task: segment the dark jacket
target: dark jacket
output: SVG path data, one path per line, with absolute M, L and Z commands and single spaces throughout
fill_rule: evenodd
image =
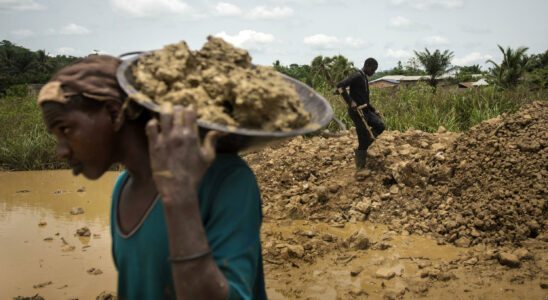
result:
M 350 96 L 353 101 L 359 106 L 364 104 L 368 104 L 368 108 L 372 111 L 376 110 L 370 105 L 369 96 L 369 88 L 367 76 L 365 74 L 362 70 L 358 70 L 347 78 L 341 81 L 337 84 L 337 88 L 342 88 L 346 94 L 346 87 L 350 86 Z M 348 97 L 344 97 L 346 102 Z M 347 104 L 350 105 L 350 103 Z

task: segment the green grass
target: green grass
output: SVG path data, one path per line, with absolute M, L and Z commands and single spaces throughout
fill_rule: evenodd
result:
M 56 169 L 66 167 L 66 164 L 60 161 L 55 158 L 55 141 L 54 137 L 48 134 L 42 120 L 41 113 L 36 104 L 36 98 L 27 95 L 26 90 L 16 90 L 8 91 L 5 96 L 0 98 L 0 170 L 29 170 Z
M 371 103 L 375 108 L 383 113 L 385 122 L 388 130 L 395 130 L 404 131 L 413 128 L 428 132 L 436 132 L 440 125 L 450 131 L 463 132 L 487 119 L 493 118 L 503 113 L 514 113 L 525 104 L 540 100 L 548 100 L 548 89 L 532 91 L 523 86 L 521 86 L 513 90 L 498 90 L 493 87 L 486 87 L 462 90 L 438 88 L 437 92 L 433 94 L 430 87 L 424 84 L 418 84 L 413 86 L 398 88 L 388 88 L 384 89 L 376 88 L 371 89 Z M 333 106 L 335 116 L 345 123 L 349 129 L 353 125 L 339 96 L 332 95 L 330 91 L 323 91 L 324 96 Z M 336 130 L 337 125 L 331 122 L 328 128 L 332 131 Z
M 497 116 L 503 113 L 513 113 L 525 104 L 539 100 L 548 100 L 548 90 L 544 89 L 533 91 L 521 86 L 513 90 L 497 90 L 492 87 L 464 90 L 438 88 L 434 95 L 428 85 L 419 85 L 395 89 L 371 89 L 371 103 L 384 114 L 387 129 L 403 131 L 413 128 L 429 132 L 436 132 L 439 126 L 444 126 L 448 131 L 462 132 L 483 121 Z M 40 110 L 36 105 L 36 98 L 27 95 L 26 89 L 16 88 L 9 90 L 0 100 L 0 170 L 35 170 L 67 168 L 66 164 L 55 158 L 55 138 L 48 134 L 43 124 Z M 332 95 L 332 90 L 320 91 L 333 107 L 335 116 L 345 123 L 349 129 L 353 125 L 339 96 Z M 332 131 L 337 131 L 337 125 L 332 121 L 328 128 Z

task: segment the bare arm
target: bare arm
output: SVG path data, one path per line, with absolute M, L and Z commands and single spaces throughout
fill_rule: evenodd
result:
M 169 249 L 171 258 L 187 258 L 210 251 L 210 247 L 207 241 L 206 233 L 201 218 L 197 192 L 199 183 L 215 156 L 214 144 L 219 134 L 215 132 L 209 132 L 204 141 L 204 146 L 200 145 L 200 140 L 196 123 L 196 116 L 195 111 L 177 106 L 172 109 L 171 104 L 165 104 L 162 108 L 160 119 L 161 131 L 159 131 L 158 122 L 153 120 L 148 123 L 146 128 L 149 140 L 149 148 L 154 180 L 158 191 L 162 196 L 169 242 Z M 172 268 L 175 292 L 178 299 L 226 299 L 229 292 L 229 286 L 225 277 L 219 269 L 211 254 L 206 254 L 198 258 L 172 263 Z

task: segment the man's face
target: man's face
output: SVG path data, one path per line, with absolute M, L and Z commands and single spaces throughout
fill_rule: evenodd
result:
M 375 72 L 378 66 L 372 65 L 366 65 L 364 69 L 364 73 L 368 76 L 372 76 Z
M 114 132 L 111 119 L 109 115 L 104 108 L 95 113 L 88 113 L 75 109 L 70 110 L 66 109 L 64 105 L 58 103 L 46 102 L 42 106 L 44 121 L 49 132 L 55 136 L 57 140 L 57 148 L 56 153 L 58 158 L 66 160 L 72 169 L 74 175 L 82 174 L 89 179 L 96 179 L 102 176 L 114 162 L 112 149 L 114 140 Z

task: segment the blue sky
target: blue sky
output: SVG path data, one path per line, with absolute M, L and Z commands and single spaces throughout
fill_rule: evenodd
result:
M 485 64 L 486 59 L 500 61 L 501 55 L 497 45 L 514 47 L 529 46 L 529 54 L 544 52 L 548 49 L 548 0 L 501 1 L 489 0 L 387 0 L 380 1 L 359 0 L 269 0 L 265 1 L 237 0 L 216 1 L 162 0 L 0 0 L 0 37 L 32 50 L 45 49 L 50 55 L 63 54 L 82 56 L 97 50 L 103 53 L 118 55 L 129 51 L 158 49 L 164 45 L 184 40 L 194 49 L 199 49 L 206 40 L 207 35 L 220 36 L 237 46 L 249 50 L 255 64 L 270 65 L 277 59 L 284 65 L 292 63 L 307 64 L 317 55 L 331 56 L 343 54 L 360 67 L 366 57 L 374 57 L 380 62 L 379 70 L 391 69 L 399 60 L 405 63 L 413 54 L 413 50 L 436 49 L 454 51 L 453 65 Z

